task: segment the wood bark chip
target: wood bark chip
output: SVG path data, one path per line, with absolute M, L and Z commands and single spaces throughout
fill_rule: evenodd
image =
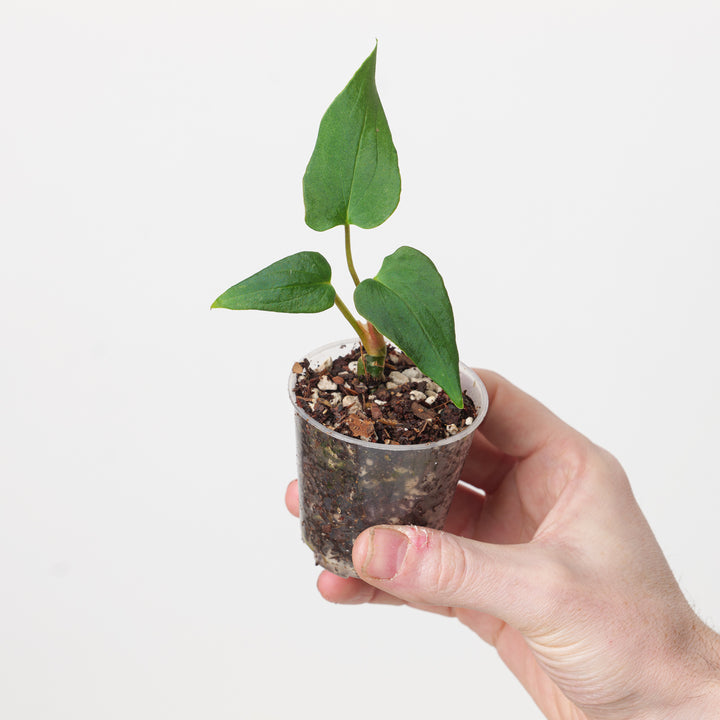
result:
M 432 410 L 426 406 L 417 401 L 413 401 L 411 405 L 411 409 L 414 415 L 423 420 L 430 421 L 436 417 L 437 413 Z
M 347 424 L 354 437 L 357 437 L 364 440 L 369 440 L 375 434 L 374 423 L 365 416 L 358 412 L 354 414 L 349 415 L 347 419 Z

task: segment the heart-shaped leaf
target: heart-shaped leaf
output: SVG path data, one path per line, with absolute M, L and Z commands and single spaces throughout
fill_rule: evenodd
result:
M 331 284 L 331 266 L 320 253 L 307 251 L 286 257 L 274 263 L 230 288 L 217 298 L 211 308 L 244 309 L 252 309 L 291 313 L 315 313 L 320 312 L 332 306 L 335 298 L 335 291 Z
M 353 224 L 362 228 L 372 228 L 381 224 L 392 214 L 399 202 L 401 184 L 396 151 L 375 83 L 377 45 L 342 92 L 337 96 L 321 120 L 317 141 L 303 179 L 303 188 L 307 225 L 319 232 L 336 226 Z
M 452 308 L 442 278 L 431 260 L 418 250 L 404 246 L 385 258 L 377 275 L 360 283 L 353 294 L 357 311 L 409 356 L 421 371 L 443 388 L 457 408 L 463 406 L 459 372 L 459 361 Z

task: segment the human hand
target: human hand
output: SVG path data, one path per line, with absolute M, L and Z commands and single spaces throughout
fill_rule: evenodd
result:
M 317 583 L 322 595 L 332 602 L 404 604 L 456 617 L 492 645 L 548 718 L 626 719 L 633 718 L 705 718 L 720 716 L 720 643 L 717 635 L 699 620 L 685 599 L 633 495 L 623 469 L 613 457 L 561 421 L 538 402 L 493 373 L 479 371 L 491 397 L 489 411 L 475 438 L 443 532 L 410 526 L 375 526 L 356 538 L 352 560 L 362 580 L 340 578 L 324 570 Z M 298 515 L 297 482 L 292 482 L 285 497 L 289 510 Z

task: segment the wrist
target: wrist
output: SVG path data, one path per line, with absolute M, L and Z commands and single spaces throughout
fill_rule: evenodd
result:
M 669 686 L 675 688 L 674 698 L 656 715 L 649 715 L 648 719 L 656 717 L 660 720 L 712 720 L 720 717 L 720 636 L 698 620 L 693 633 L 693 641 L 688 646 L 680 667 L 673 673 L 669 673 L 666 679 Z
M 658 720 L 716 720 L 720 715 L 720 687 L 716 684 L 697 688 L 692 694 L 687 694 L 674 706 L 668 706 L 663 713 L 657 716 Z

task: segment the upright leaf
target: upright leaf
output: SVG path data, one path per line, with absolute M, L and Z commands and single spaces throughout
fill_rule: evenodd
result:
M 355 291 L 354 300 L 358 312 L 369 321 L 413 360 L 420 370 L 442 387 L 457 407 L 463 407 L 459 373 L 459 361 L 452 308 L 441 276 L 430 259 L 418 250 L 404 246 L 385 258 L 377 275 L 360 283 Z
M 252 309 L 292 313 L 315 313 L 320 312 L 332 306 L 335 298 L 335 291 L 331 284 L 331 268 L 326 259 L 319 253 L 306 251 L 283 258 L 228 289 L 214 301 L 212 308 L 243 309 Z
M 375 83 L 377 45 L 345 88 L 332 103 L 321 120 L 317 141 L 303 179 L 303 188 L 307 225 L 319 232 L 339 225 L 353 224 L 362 228 L 373 228 L 384 222 L 394 211 L 399 201 L 401 184 L 396 151 Z

